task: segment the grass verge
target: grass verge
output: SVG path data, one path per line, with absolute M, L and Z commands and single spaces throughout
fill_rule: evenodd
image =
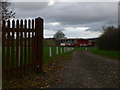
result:
M 75 50 L 86 51 L 87 50 L 97 55 L 99 55 L 110 58 L 120 60 L 120 51 L 116 51 L 106 50 L 101 50 L 96 47 L 75 47 Z
M 107 57 L 115 59 L 120 60 L 120 52 L 118 51 L 105 50 L 101 50 L 96 47 L 92 47 L 88 48 L 89 51 L 95 54 L 105 56 L 103 57 Z

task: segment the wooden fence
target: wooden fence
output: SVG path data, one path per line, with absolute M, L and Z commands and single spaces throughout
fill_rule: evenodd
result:
M 3 79 L 5 78 L 19 74 L 19 73 L 24 74 L 28 72 L 42 72 L 43 54 L 43 19 L 39 17 L 34 20 L 35 19 L 29 20 L 12 20 L 12 23 L 10 20 L 6 21 L 3 21 L 2 26 L 2 75 Z

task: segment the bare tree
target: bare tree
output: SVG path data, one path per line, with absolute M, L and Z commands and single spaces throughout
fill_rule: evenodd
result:
M 13 17 L 14 19 L 15 13 L 13 9 L 12 11 L 11 7 L 10 9 L 11 3 L 5 0 L 6 1 L 0 1 L 0 14 L 1 12 L 0 22 L 2 20 L 6 20 Z
M 6 0 L 1 0 L 0 3 L 0 45 L 1 47 L 1 42 L 2 38 L 1 40 L 2 36 L 2 20 L 6 20 L 4 21 L 8 20 L 8 19 L 13 17 L 14 19 L 15 14 L 14 10 L 12 10 L 10 6 L 11 6 L 11 3 Z

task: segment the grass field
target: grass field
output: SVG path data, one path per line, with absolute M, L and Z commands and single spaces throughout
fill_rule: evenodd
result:
M 86 47 L 74 47 L 75 50 L 79 50 L 83 51 L 86 50 Z
M 0 55 L 2 58 L 2 47 L 0 47 Z
M 120 61 L 120 52 L 118 51 L 105 50 L 101 50 L 95 47 L 90 47 L 92 48 L 88 48 L 88 50 L 95 54 L 100 55 L 111 58 L 115 59 L 119 59 Z
M 120 53 L 119 51 L 112 51 L 104 50 L 100 50 L 95 47 L 88 47 L 87 50 L 95 54 L 100 55 L 111 58 L 116 59 L 120 59 L 120 55 L 119 57 Z M 59 53 L 58 51 L 59 54 L 57 56 L 56 51 L 56 46 L 50 46 L 52 49 L 52 57 L 49 56 L 49 48 L 50 47 L 46 46 L 44 48 L 44 57 L 43 55 L 44 59 L 44 62 L 43 60 L 44 64 L 52 60 L 53 59 L 54 59 L 61 56 L 62 55 L 65 55 L 65 53 L 63 53 L 61 54 L 60 49 L 62 48 L 62 52 L 64 52 L 64 47 L 59 47 L 58 48 Z M 74 47 L 74 50 L 82 50 L 80 51 L 86 50 L 86 47 Z M 0 46 L 0 55 L 2 58 L 2 49 Z M 27 64 L 28 62 L 28 57 L 27 59 Z M 24 61 L 23 59 L 23 63 L 24 65 Z M 12 65 L 12 61 L 10 64 Z M 16 59 L 16 56 L 15 57 Z M 23 58 L 24 60 L 24 57 Z
M 0 47 L 0 69 L 2 65 L 2 47 Z
M 52 50 L 52 57 L 49 56 L 49 47 L 47 46 L 48 47 L 44 47 L 44 63 L 46 63 L 50 61 L 52 59 L 56 57 L 60 57 L 59 56 L 65 54 L 64 51 L 64 47 L 58 47 L 58 55 L 56 53 L 56 46 L 50 46 Z M 62 48 L 62 52 L 61 54 L 61 50 Z
M 103 57 L 107 57 L 115 59 L 120 59 L 120 52 L 118 51 L 105 50 L 101 50 L 96 47 L 87 47 L 87 50 L 95 54 L 105 56 Z M 86 50 L 86 47 L 75 47 L 75 50 Z
M 45 40 L 44 38 L 44 42 L 43 42 L 45 47 L 48 46 L 55 46 L 56 44 L 55 45 L 55 40 Z

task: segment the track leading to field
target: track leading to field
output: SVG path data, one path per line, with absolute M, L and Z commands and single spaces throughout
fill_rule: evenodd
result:
M 111 59 L 102 57 L 102 56 L 95 55 L 89 52 L 85 51 L 75 51 L 73 54 L 73 58 L 70 63 L 66 66 L 67 68 L 63 70 L 56 71 L 55 74 L 56 77 L 53 76 L 53 78 L 56 78 L 59 81 L 50 88 L 117 88 L 119 84 L 118 83 L 118 70 L 120 62 L 116 60 Z

